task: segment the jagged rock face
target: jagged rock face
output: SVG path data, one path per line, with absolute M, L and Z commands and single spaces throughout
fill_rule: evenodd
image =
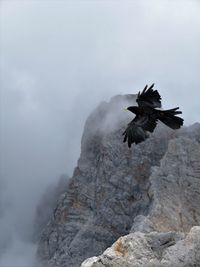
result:
M 199 143 L 184 137 L 180 137 L 170 141 L 167 152 L 161 161 L 160 167 L 155 168 L 150 178 L 151 188 L 151 192 L 153 199 L 153 205 L 148 217 L 153 223 L 155 229 L 159 231 L 165 231 L 170 230 L 188 232 L 192 226 L 200 224 L 200 147 Z
M 66 193 L 62 195 L 56 208 L 54 211 L 54 215 L 46 227 L 42 235 L 38 249 L 38 257 L 48 266 L 57 266 L 61 267 L 68 266 L 78 267 L 83 260 L 89 257 L 100 254 L 118 238 L 129 233 L 130 229 L 138 228 L 136 223 L 132 228 L 133 220 L 139 215 L 145 218 L 143 225 L 148 233 L 154 226 L 159 230 L 159 220 L 152 223 L 150 214 L 156 217 L 154 213 L 157 209 L 157 218 L 159 215 L 159 207 L 155 199 L 160 199 L 160 196 L 155 194 L 157 185 L 150 187 L 151 166 L 159 166 L 161 159 L 167 150 L 169 140 L 179 135 L 183 135 L 198 139 L 200 135 L 188 134 L 188 129 L 184 129 L 178 134 L 165 127 L 159 126 L 153 135 L 144 142 L 130 149 L 122 141 L 122 134 L 127 124 L 133 116 L 124 112 L 123 108 L 133 104 L 135 97 L 134 95 L 118 96 L 111 99 L 110 103 L 102 103 L 89 117 L 86 123 L 82 139 L 81 154 L 76 168 L 67 188 Z M 170 230 L 169 222 L 166 221 L 165 228 Z M 160 182 L 159 189 L 166 186 Z M 153 184 L 153 177 L 151 183 Z M 160 216 L 164 218 L 161 213 Z
M 150 179 L 150 186 L 149 191 L 152 196 L 152 201 L 148 216 L 138 215 L 134 220 L 130 235 L 122 237 L 116 242 L 100 256 L 86 260 L 81 266 L 84 267 L 137 267 L 141 266 L 146 267 L 177 267 L 200 266 L 200 226 L 191 228 L 193 226 L 200 225 L 200 143 L 184 137 L 179 137 L 169 142 L 168 150 L 163 158 L 159 167 L 154 167 Z M 189 232 L 185 238 L 183 234 Z
M 67 175 L 63 174 L 58 181 L 58 183 L 53 185 L 53 184 L 48 186 L 48 187 L 42 196 L 36 208 L 35 214 L 35 218 L 33 230 L 32 238 L 35 242 L 39 240 L 42 232 L 51 218 L 54 210 L 61 195 L 66 192 L 66 187 L 67 189 L 69 177 Z
M 139 232 L 132 233 L 126 236 L 121 237 L 109 248 L 99 257 L 93 257 L 84 261 L 81 265 L 81 267 L 200 267 L 200 226 L 196 226 L 191 229 L 191 231 L 185 236 L 182 234 L 174 232 L 158 233 L 160 232 L 152 232 L 147 234 Z

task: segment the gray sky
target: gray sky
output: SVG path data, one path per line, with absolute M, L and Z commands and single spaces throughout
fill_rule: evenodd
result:
M 163 99 L 163 107 L 170 108 L 178 105 L 182 111 L 187 125 L 199 121 L 200 109 L 199 101 L 200 95 L 199 87 L 200 81 L 200 51 L 200 1 L 191 0 L 157 1 L 95 1 L 9 0 L 1 0 L 0 5 L 0 94 L 1 107 L 0 127 L 1 163 L 1 178 L 4 182 L 4 193 L 11 202 L 18 206 L 17 212 L 23 213 L 36 203 L 37 198 L 48 183 L 56 180 L 61 173 L 72 173 L 74 167 L 80 151 L 80 141 L 85 120 L 91 111 L 103 100 L 108 100 L 114 95 L 121 93 L 136 93 L 147 84 L 155 83 Z M 24 199 L 32 200 L 25 203 Z

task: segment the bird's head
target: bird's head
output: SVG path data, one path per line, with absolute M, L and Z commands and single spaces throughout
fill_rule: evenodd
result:
M 137 114 L 138 108 L 137 106 L 130 106 L 125 110 L 127 110 L 135 114 Z

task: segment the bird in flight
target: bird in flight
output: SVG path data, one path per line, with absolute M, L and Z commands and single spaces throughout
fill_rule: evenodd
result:
M 138 106 L 130 106 L 126 109 L 128 110 L 136 115 L 132 121 L 128 125 L 126 129 L 123 134 L 124 138 L 123 142 L 128 142 L 129 149 L 133 143 L 137 144 L 143 141 L 149 137 L 149 132 L 152 133 L 157 125 L 158 120 L 159 120 L 169 127 L 173 129 L 179 129 L 183 124 L 184 120 L 176 115 L 183 113 L 178 111 L 179 107 L 167 110 L 161 110 L 161 97 L 157 90 L 153 90 L 154 84 L 153 84 L 148 88 L 147 84 L 142 92 L 137 94 L 136 103 L 137 101 Z

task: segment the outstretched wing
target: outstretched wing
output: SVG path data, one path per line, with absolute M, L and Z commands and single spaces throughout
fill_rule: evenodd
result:
M 133 143 L 135 143 L 137 144 L 143 141 L 147 138 L 148 138 L 148 134 L 138 125 L 134 122 L 132 121 L 128 126 L 126 130 L 124 131 L 123 136 L 124 134 L 124 138 L 123 142 L 128 142 L 128 147 L 130 148 Z
M 128 125 L 126 129 L 123 134 L 124 135 L 124 139 L 123 142 L 128 142 L 128 147 L 130 148 L 133 143 L 137 144 L 143 141 L 149 137 L 147 131 L 149 132 L 153 132 L 157 124 L 157 118 L 153 117 L 145 116 L 136 116 Z
M 148 88 L 147 84 L 145 87 L 142 92 L 142 93 L 139 92 L 136 100 L 138 104 L 138 106 L 144 107 L 146 106 L 154 108 L 160 108 L 161 106 L 161 97 L 157 90 L 153 90 L 154 84 L 153 84 Z

